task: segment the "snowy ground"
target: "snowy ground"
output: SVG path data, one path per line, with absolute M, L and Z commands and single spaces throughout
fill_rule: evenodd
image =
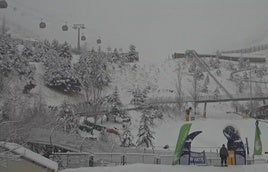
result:
M 174 166 L 156 165 L 152 165 L 136 164 L 134 165 L 121 166 L 113 167 L 100 167 L 88 168 L 68 169 L 60 171 L 62 172 L 89 172 L 87 171 L 94 172 L 145 172 L 176 172 L 180 171 L 187 172 L 239 172 L 263 172 L 267 170 L 268 165 L 266 164 L 256 165 L 240 166 L 222 167 L 192 166 Z

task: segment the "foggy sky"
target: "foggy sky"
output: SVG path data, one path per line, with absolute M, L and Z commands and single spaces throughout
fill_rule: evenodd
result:
M 61 41 L 66 41 L 71 42 L 73 46 L 76 46 L 77 37 L 76 33 L 71 27 L 75 23 L 83 23 L 87 26 L 83 32 L 87 39 L 88 47 L 96 47 L 96 39 L 102 38 L 102 48 L 105 49 L 109 46 L 113 48 L 122 48 L 127 51 L 129 44 L 134 44 L 140 53 L 142 59 L 152 60 L 157 59 L 166 58 L 174 52 L 183 52 L 188 49 L 194 49 L 198 52 L 210 53 L 219 50 L 242 48 L 253 45 L 258 45 L 262 43 L 268 43 L 268 9 L 268 0 L 7 0 L 10 8 L 0 11 L 0 15 L 5 15 L 9 22 L 9 26 L 15 31 L 28 36 L 41 39 L 47 38 L 51 39 L 55 38 Z M 70 26 L 69 32 L 62 32 L 60 29 L 66 20 Z M 43 30 L 38 28 L 42 17 L 47 24 L 47 28 Z

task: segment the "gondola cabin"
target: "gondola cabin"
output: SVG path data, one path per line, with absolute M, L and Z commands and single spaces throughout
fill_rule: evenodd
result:
M 82 35 L 84 36 L 81 36 L 81 40 L 84 41 L 86 40 L 86 36 Z
M 46 23 L 45 22 L 41 22 L 39 25 L 39 26 L 41 29 L 46 28 Z
M 68 26 L 67 25 L 63 25 L 62 27 L 62 31 L 68 31 Z
M 0 8 L 7 8 L 8 6 L 7 2 L 5 1 L 7 0 L 0 0 Z

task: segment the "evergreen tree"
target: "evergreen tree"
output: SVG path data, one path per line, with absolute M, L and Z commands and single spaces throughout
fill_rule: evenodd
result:
M 216 70 L 216 75 L 219 76 L 221 76 L 221 70 L 219 69 Z
M 154 149 L 153 138 L 154 140 L 153 133 L 155 132 L 151 131 L 150 124 L 150 112 L 147 110 L 143 110 L 142 113 L 138 134 L 138 139 L 136 143 L 137 147 L 145 145 L 147 148 L 152 147 L 152 149 Z
M 49 51 L 51 49 L 51 45 L 49 41 L 47 39 L 45 40 L 44 40 L 43 44 L 43 48 L 45 52 Z
M 244 82 L 242 80 L 238 80 L 237 83 L 238 91 L 239 93 L 243 93 L 243 90 L 245 86 Z
M 142 90 L 140 87 L 138 87 L 134 88 L 131 92 L 133 97 L 131 101 L 130 100 L 130 104 L 132 104 L 136 106 L 142 106 L 145 104 L 145 100 L 147 97 L 147 93 L 149 92 L 145 89 Z
M 248 74 L 245 70 L 243 73 L 243 79 L 248 80 L 249 79 Z
M 217 98 L 218 100 L 218 98 L 220 94 L 219 86 L 218 88 L 217 86 L 213 93 L 216 100 Z
M 73 70 L 72 70 L 70 61 L 69 60 L 59 56 L 55 50 L 49 50 L 46 54 L 46 61 L 44 62 L 45 68 L 45 73 L 44 75 L 45 83 L 50 87 L 58 89 L 67 93 L 79 92 L 81 89 L 81 85 L 79 81 L 74 74 Z
M 111 116 L 115 119 L 117 118 L 115 117 L 126 118 L 127 116 L 126 112 L 122 110 L 123 105 L 120 99 L 119 92 L 118 93 L 118 89 L 116 86 L 113 93 L 108 99 L 108 103 L 110 103 L 112 107 L 110 113 Z
M 136 52 L 136 47 L 135 46 L 131 44 L 129 47 L 129 51 L 127 59 L 128 59 L 128 62 L 132 62 L 139 61 L 139 55 L 137 51 Z
M 72 132 L 72 131 L 77 129 L 78 127 L 78 116 L 76 116 L 73 110 L 73 106 L 65 101 L 64 101 L 60 107 L 59 113 L 57 115 L 57 123 L 59 126 L 63 126 L 63 130 L 68 133 Z
M 124 124 L 123 125 L 123 133 L 121 139 L 121 146 L 123 147 L 127 147 L 134 146 L 133 141 L 134 138 L 131 132 L 131 130 L 130 130 L 128 125 Z
M 263 91 L 260 85 L 258 84 L 256 84 L 255 87 L 255 95 L 261 97 L 265 96 L 264 95 Z
M 42 45 L 39 45 L 35 47 L 33 51 L 33 57 L 32 58 L 34 62 L 40 62 L 44 60 L 42 59 L 45 53 L 45 51 Z
M 239 58 L 238 65 L 238 69 L 240 70 L 246 68 L 245 60 L 242 56 Z
M 23 50 L 21 55 L 26 58 L 28 59 L 32 59 L 34 53 L 33 52 L 32 48 L 28 47 L 29 46 L 24 46 Z
M 59 51 L 60 47 L 58 40 L 54 39 L 53 39 L 51 44 L 50 47 L 55 50 L 58 51 Z
M 208 85 L 210 83 L 210 79 L 208 74 L 207 73 L 205 80 L 206 85 Z
M 219 56 L 216 56 L 216 58 L 214 62 L 214 67 L 215 69 L 219 69 L 220 67 L 220 61 Z
M 59 56 L 64 58 L 71 62 L 72 58 L 72 55 L 70 51 L 70 46 L 67 42 L 63 42 L 65 43 L 63 44 L 59 47 L 58 53 L 59 51 Z
M 75 66 L 75 70 L 78 75 L 86 93 L 86 100 L 89 101 L 91 96 L 91 101 L 95 102 L 96 100 L 102 96 L 102 94 L 103 90 L 107 88 L 109 85 L 111 81 L 111 77 L 109 73 L 109 69 L 106 67 L 108 66 L 106 54 L 102 52 L 89 51 L 81 55 L 79 61 Z
M 208 83 L 206 79 L 205 78 L 203 85 L 201 89 L 201 92 L 206 93 L 208 93 Z
M 195 61 L 193 60 L 190 65 L 188 71 L 191 73 L 195 73 L 197 66 Z

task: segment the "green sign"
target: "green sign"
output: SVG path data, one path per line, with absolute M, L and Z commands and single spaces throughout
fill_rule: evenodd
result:
M 261 136 L 260 138 L 261 133 L 260 129 L 258 125 L 258 123 L 256 120 L 256 127 L 255 134 L 254 149 L 254 155 L 262 155 L 262 147 Z
M 188 124 L 184 124 L 180 129 L 179 138 L 178 136 L 177 144 L 175 150 L 175 155 L 176 157 L 174 161 L 173 160 L 173 165 L 177 165 L 179 162 L 181 155 L 182 149 L 184 145 L 186 139 L 190 130 L 192 124 L 190 123 L 186 123 Z

